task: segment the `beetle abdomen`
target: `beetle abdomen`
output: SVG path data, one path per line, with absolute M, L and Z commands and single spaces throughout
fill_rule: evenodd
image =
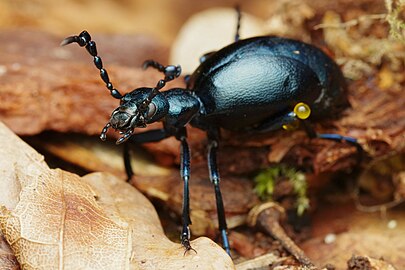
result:
M 208 58 L 192 75 L 189 83 L 190 87 L 202 101 L 206 109 L 202 116 L 205 120 L 224 122 L 226 126 L 229 120 L 234 120 L 230 114 L 245 121 L 235 121 L 241 126 L 256 123 L 262 119 L 255 114 L 255 111 L 266 117 L 278 113 L 282 113 L 286 105 L 295 101 L 307 101 L 312 109 L 312 117 L 324 117 L 334 115 L 348 104 L 345 94 L 345 84 L 343 76 L 338 66 L 326 54 L 316 47 L 299 41 L 276 37 L 256 37 L 236 42 L 218 51 Z
M 200 120 L 229 129 L 238 129 L 258 124 L 273 115 L 287 110 L 299 102 L 305 102 L 311 104 L 321 95 L 322 87 L 317 76 L 313 71 L 299 61 L 287 57 L 256 54 L 247 54 L 243 57 L 228 62 L 217 69 L 212 71 L 199 86 L 196 91 L 205 108 L 205 114 L 200 116 Z

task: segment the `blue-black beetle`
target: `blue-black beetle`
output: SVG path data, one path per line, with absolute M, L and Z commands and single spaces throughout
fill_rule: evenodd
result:
M 75 42 L 84 47 L 93 56 L 95 65 L 100 71 L 100 75 L 113 97 L 120 100 L 120 106 L 113 111 L 110 120 L 102 131 L 100 138 L 105 141 L 107 129 L 111 127 L 119 131 L 123 135 L 117 141 L 117 145 L 128 140 L 136 143 L 155 142 L 173 136 L 181 142 L 181 175 L 184 187 L 181 242 L 187 251 L 191 249 L 190 242 L 189 193 L 190 157 L 186 129 L 188 123 L 207 132 L 208 140 L 208 163 L 210 178 L 215 190 L 219 226 L 225 250 L 230 254 L 224 208 L 219 184 L 220 180 L 217 167 L 216 156 L 221 128 L 241 132 L 266 132 L 294 126 L 299 123 L 303 126 L 309 136 L 352 143 L 360 152 L 361 148 L 356 139 L 335 134 L 317 134 L 309 123 L 309 119 L 320 119 L 335 115 L 347 105 L 345 80 L 339 68 L 334 61 L 321 50 L 311 45 L 295 40 L 270 36 L 265 36 L 239 40 L 240 14 L 234 43 L 218 51 L 209 53 L 200 58 L 200 65 L 191 76 L 186 77 L 187 89 L 176 88 L 160 92 L 167 82 L 181 76 L 181 66 L 164 66 L 152 60 L 144 62 L 144 68 L 153 67 L 163 73 L 164 77 L 152 88 L 138 88 L 122 96 L 113 86 L 97 52 L 96 44 L 85 30 L 77 36 L 70 36 L 63 41 L 62 45 Z M 163 121 L 163 128 L 134 134 L 134 128 L 142 128 L 156 121 Z M 133 173 L 130 164 L 128 147 L 124 147 L 124 160 L 129 179 Z

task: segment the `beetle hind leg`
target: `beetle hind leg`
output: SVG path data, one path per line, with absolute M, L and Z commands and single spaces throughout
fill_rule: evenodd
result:
M 223 244 L 223 247 L 230 257 L 230 249 L 229 242 L 227 234 L 227 226 L 222 196 L 220 189 L 219 182 L 220 184 L 220 179 L 218 170 L 217 165 L 217 156 L 216 152 L 218 147 L 218 132 L 215 132 L 213 137 L 213 133 L 209 132 L 208 135 L 209 140 L 208 149 L 208 164 L 210 179 L 214 186 L 216 201 L 218 219 L 219 231 L 220 231 Z

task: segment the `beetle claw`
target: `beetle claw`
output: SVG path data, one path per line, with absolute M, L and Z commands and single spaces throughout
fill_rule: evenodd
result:
M 124 135 L 117 140 L 116 143 L 118 145 L 126 141 L 126 139 L 127 141 L 129 137 L 132 136 L 133 130 L 130 130 L 126 131 Z M 121 132 L 120 132 L 121 134 L 123 133 Z

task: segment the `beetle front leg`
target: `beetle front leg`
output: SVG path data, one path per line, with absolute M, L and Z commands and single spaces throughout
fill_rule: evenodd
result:
M 208 165 L 210 177 L 211 182 L 214 184 L 214 188 L 216 200 L 217 211 L 219 228 L 221 235 L 223 243 L 223 247 L 230 257 L 230 248 L 227 233 L 227 226 L 222 196 L 220 189 L 219 182 L 220 184 L 220 178 L 217 165 L 217 159 L 218 137 L 218 132 L 212 133 L 209 132 L 208 136 L 209 140 L 208 149 Z
M 189 184 L 190 174 L 190 152 L 186 137 L 185 130 L 182 135 L 178 138 L 181 144 L 181 161 L 180 174 L 183 181 L 183 199 L 182 218 L 182 222 L 183 226 L 182 231 L 180 238 L 181 238 L 181 243 L 186 249 L 185 253 L 190 250 L 196 251 L 190 246 L 190 232 L 189 225 L 191 225 L 190 212 Z
M 128 141 L 129 143 L 129 141 L 136 144 L 141 144 L 151 142 L 157 142 L 162 140 L 173 135 L 164 129 L 153 129 L 155 130 L 151 130 L 140 133 L 136 133 L 132 135 L 124 145 L 123 155 L 124 161 L 125 170 L 127 175 L 127 182 L 129 182 L 134 174 L 131 163 L 130 159 L 131 159 L 130 151 Z

